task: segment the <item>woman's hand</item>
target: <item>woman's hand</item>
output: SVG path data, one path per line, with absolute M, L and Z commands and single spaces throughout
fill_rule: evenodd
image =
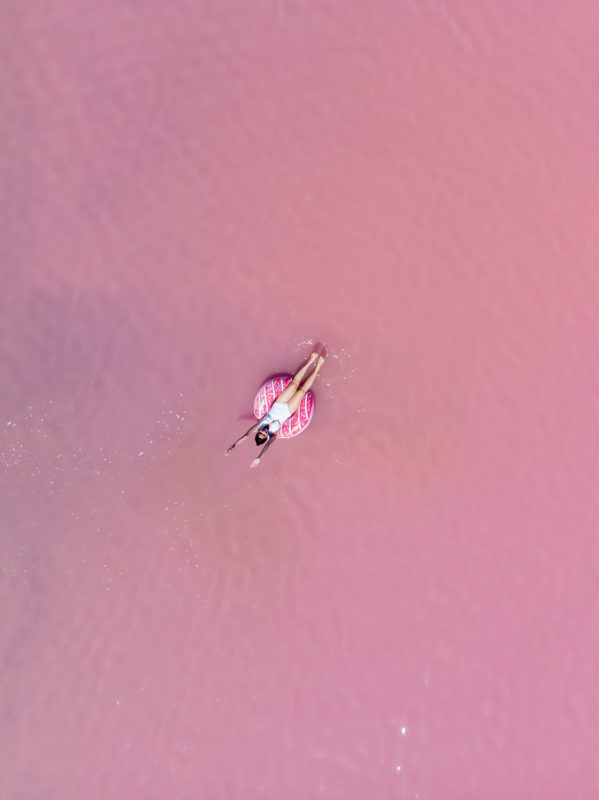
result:
M 251 462 L 250 467 L 250 468 L 254 468 L 258 466 L 260 463 L 260 458 L 256 458 Z

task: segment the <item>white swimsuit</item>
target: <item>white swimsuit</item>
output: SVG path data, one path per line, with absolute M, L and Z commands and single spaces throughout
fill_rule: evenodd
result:
M 259 429 L 268 426 L 269 433 L 277 433 L 280 429 L 283 422 L 290 418 L 292 414 L 289 410 L 288 403 L 275 401 L 269 411 L 260 421 Z

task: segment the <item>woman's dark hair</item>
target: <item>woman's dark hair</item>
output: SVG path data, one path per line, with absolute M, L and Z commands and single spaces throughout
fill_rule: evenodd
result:
M 255 438 L 255 442 L 257 446 L 264 444 L 269 438 L 269 432 L 265 429 L 261 429 L 256 432 Z

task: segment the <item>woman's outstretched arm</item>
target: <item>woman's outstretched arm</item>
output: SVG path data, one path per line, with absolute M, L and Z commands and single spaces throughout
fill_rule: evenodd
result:
M 248 431 L 237 440 L 226 450 L 225 455 L 228 455 L 235 447 L 246 439 L 251 435 L 256 433 L 259 427 L 259 423 L 254 424 Z
M 271 445 L 275 440 L 277 436 L 271 436 L 262 449 L 259 456 L 252 461 L 249 468 L 254 468 L 258 466 L 261 460 Z

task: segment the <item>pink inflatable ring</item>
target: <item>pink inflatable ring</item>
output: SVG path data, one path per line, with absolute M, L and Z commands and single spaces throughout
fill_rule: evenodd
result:
M 269 410 L 275 400 L 291 382 L 292 375 L 280 375 L 265 382 L 259 389 L 254 400 L 254 414 L 257 419 L 261 419 Z M 314 409 L 314 396 L 309 390 L 303 398 L 299 407 L 292 417 L 282 424 L 277 436 L 284 439 L 296 436 L 303 432 L 311 421 Z

